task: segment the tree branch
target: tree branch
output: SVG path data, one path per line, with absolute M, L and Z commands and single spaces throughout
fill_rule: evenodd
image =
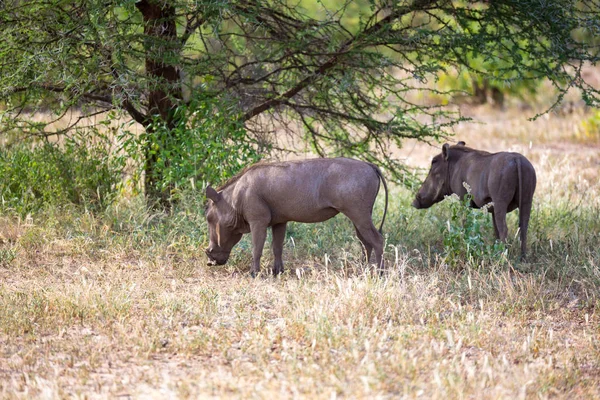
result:
M 324 63 L 317 68 L 314 72 L 299 82 L 293 87 L 276 97 L 268 100 L 258 105 L 244 114 L 241 120 L 246 121 L 264 112 L 281 104 L 295 95 L 315 82 L 336 66 L 337 66 L 343 57 L 355 44 L 359 44 L 365 38 L 375 34 L 396 19 L 415 11 L 421 10 L 437 2 L 439 0 L 416 0 L 410 6 L 402 7 L 383 18 L 373 25 L 354 37 L 343 43 L 335 53 L 336 55 L 330 58 Z
M 33 88 L 37 88 L 51 92 L 58 93 L 63 93 L 68 92 L 89 100 L 108 104 L 112 109 L 114 106 L 113 101 L 113 97 L 108 95 L 102 95 L 94 93 L 77 93 L 65 87 L 53 85 L 39 84 L 33 84 L 29 87 L 21 87 L 15 88 L 9 91 L 9 94 L 12 94 L 24 92 Z M 148 117 L 136 109 L 134 105 L 126 97 L 122 102 L 121 106 L 126 110 L 135 121 L 145 126 L 148 124 Z
M 194 15 L 186 19 L 186 24 L 185 29 L 180 38 L 180 42 L 182 47 L 186 45 L 186 44 L 189 39 L 199 27 L 203 25 L 206 19 L 201 18 L 197 15 Z

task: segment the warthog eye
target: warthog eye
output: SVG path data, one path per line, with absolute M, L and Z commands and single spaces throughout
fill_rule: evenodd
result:
M 432 162 L 432 164 L 435 164 L 438 160 L 437 159 L 433 159 Z

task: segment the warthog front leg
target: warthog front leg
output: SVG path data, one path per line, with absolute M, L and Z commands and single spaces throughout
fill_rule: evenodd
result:
M 253 260 L 251 270 L 251 276 L 256 277 L 260 270 L 260 261 L 262 254 L 267 234 L 267 228 L 266 224 L 259 223 L 257 224 L 250 224 L 250 227 L 252 239 L 252 248 Z
M 276 275 L 283 273 L 284 270 L 282 257 L 286 228 L 286 223 L 283 223 L 272 226 L 272 246 L 274 255 L 274 259 L 273 274 Z

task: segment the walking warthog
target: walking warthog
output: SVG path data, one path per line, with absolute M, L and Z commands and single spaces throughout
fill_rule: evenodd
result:
M 521 154 L 509 152 L 490 153 L 473 149 L 465 146 L 465 142 L 460 142 L 456 145 L 443 144 L 442 153 L 433 158 L 429 173 L 413 202 L 413 206 L 418 209 L 427 208 L 440 201 L 446 196 L 454 193 L 463 198 L 467 191 L 463 183 L 470 185 L 472 197 L 471 206 L 478 208 L 493 201 L 493 205 L 489 210 L 493 215 L 493 221 L 496 238 L 505 241 L 508 233 L 506 218 L 507 213 L 519 207 L 519 222 L 522 259 L 526 258 L 526 239 L 534 192 L 536 185 L 536 173 L 531 163 Z
M 210 265 L 226 263 L 234 245 L 238 243 L 244 233 L 251 233 L 253 250 L 252 276 L 256 275 L 260 268 L 260 262 L 268 227 L 272 228 L 272 243 L 275 260 L 273 270 L 274 275 L 283 272 L 282 252 L 287 221 L 313 223 L 325 221 L 341 212 L 353 222 L 358 237 L 364 246 L 367 262 L 374 248 L 378 268 L 383 268 L 383 239 L 381 232 L 387 210 L 387 200 L 388 196 L 386 183 L 378 167 L 370 163 L 345 158 L 323 159 L 255 164 L 232 178 L 217 190 L 207 186 L 206 195 L 210 200 L 206 214 L 209 229 L 210 243 L 206 252 Z M 386 201 L 384 215 L 378 232 L 372 221 L 372 209 L 379 190 L 380 178 L 386 191 Z

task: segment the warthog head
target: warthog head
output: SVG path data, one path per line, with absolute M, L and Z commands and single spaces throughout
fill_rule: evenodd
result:
M 431 166 L 429 173 L 418 192 L 412 204 L 416 209 L 429 208 L 434 204 L 443 200 L 445 195 L 450 195 L 449 157 L 450 155 L 450 145 L 444 144 L 442 148 L 442 153 L 437 155 L 432 159 Z M 465 142 L 460 141 L 457 145 L 464 146 Z
M 209 200 L 206 216 L 209 230 L 209 245 L 205 252 L 208 257 L 208 265 L 224 265 L 228 260 L 232 247 L 239 242 L 243 235 L 236 227 L 236 215 L 235 211 L 223 198 L 222 194 L 209 186 L 206 190 L 206 195 Z

